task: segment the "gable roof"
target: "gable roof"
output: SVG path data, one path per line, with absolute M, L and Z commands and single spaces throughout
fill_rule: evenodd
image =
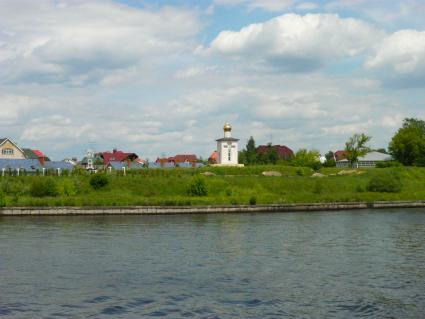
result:
M 24 154 L 24 151 L 15 143 L 8 138 L 1 138 L 0 141 L 0 146 L 6 142 L 7 141 L 8 141 L 12 144 L 23 154 Z
M 99 155 L 103 158 L 104 164 L 104 165 L 108 165 L 110 161 L 116 161 L 121 162 L 129 160 L 133 161 L 134 160 L 138 158 L 138 155 L 134 153 L 128 153 L 116 150 L 113 150 L 113 152 L 104 152 Z
M 219 155 L 217 151 L 214 151 L 210 156 L 208 159 L 208 161 L 212 161 L 213 162 L 218 160 L 218 155 Z
M 197 161 L 197 156 L 193 154 L 178 154 L 180 155 L 176 155 L 173 157 L 168 158 L 168 162 L 181 163 L 188 162 L 192 162 L 192 163 Z
M 347 158 L 346 157 L 347 152 L 344 150 L 339 150 L 335 152 L 334 153 L 334 157 L 336 161 L 340 161 Z
M 23 148 L 22 150 L 23 150 L 25 158 L 30 159 L 38 159 L 38 157 L 31 149 L 27 148 Z
M 265 145 L 261 145 L 257 147 L 257 153 L 266 153 L 270 148 L 274 150 L 275 150 L 278 155 L 279 158 L 287 160 L 293 157 L 294 155 L 293 151 L 288 147 L 284 145 L 271 145 L 273 146 Z
M 41 157 L 45 157 L 45 155 L 39 150 L 32 150 L 32 151 L 36 156 L 40 158 Z

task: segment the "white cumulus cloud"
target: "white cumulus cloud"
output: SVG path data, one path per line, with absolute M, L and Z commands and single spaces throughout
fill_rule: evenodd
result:
M 295 14 L 286 14 L 262 23 L 249 25 L 236 32 L 230 31 L 223 31 L 214 39 L 206 51 L 211 53 L 238 58 L 252 59 L 265 62 L 286 71 L 295 72 L 311 71 L 319 68 L 330 61 L 346 57 L 351 57 L 361 54 L 382 36 L 381 31 L 363 21 L 351 18 L 341 18 L 337 15 L 327 14 L 309 14 L 302 16 Z
M 365 62 L 365 67 L 370 70 L 378 73 L 387 82 L 398 85 L 407 87 L 412 86 L 425 86 L 425 31 L 407 30 L 401 30 L 390 35 L 377 44 L 375 51 Z
M 196 13 L 186 9 L 164 7 L 157 10 L 150 10 L 130 7 L 110 1 L 62 1 L 59 6 L 56 1 L 44 0 L 24 3 L 8 1 L 0 2 L 0 73 L 2 81 L 15 81 L 23 79 L 34 82 L 57 81 L 69 80 L 71 76 L 77 77 L 73 81 L 77 83 L 101 77 L 103 70 L 112 70 L 130 67 L 151 58 L 158 58 L 188 50 L 191 39 L 200 29 L 200 24 Z

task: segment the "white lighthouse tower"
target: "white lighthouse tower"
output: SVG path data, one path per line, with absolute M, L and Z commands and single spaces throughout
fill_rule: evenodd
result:
M 217 149 L 218 153 L 217 164 L 221 166 L 239 166 L 238 159 L 238 143 L 239 139 L 231 137 L 231 132 L 232 128 L 230 124 L 226 123 L 223 128 L 224 132 L 224 137 L 216 140 L 217 142 Z

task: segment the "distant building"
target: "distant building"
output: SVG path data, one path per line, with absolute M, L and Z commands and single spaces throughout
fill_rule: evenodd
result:
M 344 159 L 346 159 L 346 154 L 348 153 L 344 150 L 339 150 L 334 153 L 334 158 L 335 162 L 340 161 Z
M 218 157 L 219 155 L 217 151 L 215 151 L 209 156 L 208 161 L 208 163 L 211 164 L 217 164 L 218 160 Z
M 138 160 L 138 155 L 135 153 L 127 152 L 123 152 L 116 149 L 112 149 L 114 150 L 111 152 L 104 152 L 99 154 L 102 159 L 103 159 L 103 163 L 104 167 L 107 167 L 110 162 L 119 162 L 124 163 L 128 166 L 127 167 L 131 168 L 133 162 L 137 160 Z
M 282 145 L 261 145 L 257 147 L 257 152 L 258 154 L 262 154 L 266 153 L 271 149 L 273 149 L 277 154 L 279 159 L 284 160 L 289 160 L 293 158 L 294 154 L 292 150 L 286 146 Z
M 13 142 L 10 139 L 6 138 L 0 138 L 0 159 L 26 159 L 24 151 L 20 148 Z
M 230 124 L 226 123 L 223 128 L 224 132 L 224 137 L 216 140 L 217 144 L 217 153 L 218 151 L 217 165 L 226 166 L 235 166 L 239 165 L 238 160 L 238 143 L 239 139 L 231 137 L 231 132 L 232 128 Z
M 166 158 L 157 158 L 156 163 L 163 167 L 167 166 L 169 169 L 171 166 L 186 167 L 195 167 L 198 160 L 197 156 L 193 154 L 179 154 L 174 156 Z
M 368 153 L 364 156 L 359 158 L 357 162 L 354 165 L 355 168 L 368 167 L 375 167 L 377 163 L 381 162 L 390 161 L 393 159 L 390 155 L 384 153 L 373 151 Z M 344 159 L 336 161 L 336 167 L 344 168 L 345 167 L 350 167 L 350 162 L 346 159 L 344 157 Z
M 51 160 L 46 156 L 39 150 L 34 150 L 27 148 L 23 148 L 22 151 L 23 149 L 26 158 L 29 159 L 38 159 L 41 165 L 43 166 L 46 164 L 44 163 Z

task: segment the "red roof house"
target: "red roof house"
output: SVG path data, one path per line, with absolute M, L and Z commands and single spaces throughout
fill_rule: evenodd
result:
M 208 159 L 208 162 L 212 164 L 216 164 L 218 161 L 218 155 L 219 155 L 217 151 L 214 151 L 210 156 Z
M 267 152 L 270 148 L 274 150 L 275 150 L 278 155 L 279 159 L 286 160 L 290 160 L 294 155 L 293 151 L 289 148 L 287 146 L 281 145 L 271 145 L 273 146 L 265 145 L 261 145 L 257 147 L 257 153 L 262 154 Z
M 344 150 L 339 150 L 334 153 L 334 157 L 335 161 L 339 161 L 345 159 L 346 159 L 346 154 L 348 153 Z
M 130 163 L 137 159 L 138 159 L 138 155 L 134 153 L 128 153 L 116 150 L 115 148 L 112 152 L 104 152 L 100 154 L 101 158 L 103 158 L 103 163 L 106 167 L 111 161 L 116 162 L 127 162 L 130 167 Z
M 168 162 L 173 162 L 174 164 L 183 163 L 196 163 L 197 161 L 197 156 L 192 154 L 187 155 L 181 154 L 168 158 Z

